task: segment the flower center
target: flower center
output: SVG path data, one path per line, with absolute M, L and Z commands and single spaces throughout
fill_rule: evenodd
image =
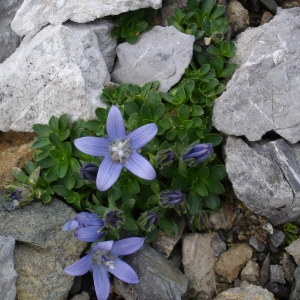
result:
M 112 270 L 115 268 L 113 258 L 109 253 L 108 251 L 102 250 L 99 249 L 99 250 L 94 251 L 92 254 L 92 260 L 93 264 L 99 265 L 97 266 L 103 265 L 107 268 L 111 269 Z
M 111 155 L 111 160 L 116 163 L 122 163 L 120 164 L 126 163 L 131 154 L 130 143 L 129 144 L 130 139 L 121 140 L 119 139 L 114 140 L 109 146 L 109 150 Z

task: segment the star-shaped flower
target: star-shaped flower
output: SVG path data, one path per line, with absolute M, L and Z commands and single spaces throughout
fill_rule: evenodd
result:
M 125 125 L 120 111 L 116 106 L 112 106 L 108 115 L 106 127 L 108 135 L 108 138 L 92 137 L 85 137 L 79 138 L 74 141 L 75 146 L 81 151 L 92 156 L 103 156 L 104 158 L 99 168 L 96 181 L 97 188 L 101 191 L 105 191 L 115 183 L 119 176 L 121 171 L 124 167 L 137 176 L 147 180 L 153 180 L 156 176 L 156 172 L 152 166 L 144 157 L 137 153 L 137 150 L 146 145 L 156 134 L 158 129 L 155 123 L 147 124 L 138 128 L 127 135 L 125 131 Z
M 91 269 L 93 273 L 93 277 L 96 293 L 98 300 L 105 300 L 108 298 L 110 291 L 110 284 L 108 272 L 112 274 L 123 281 L 131 284 L 135 284 L 139 282 L 136 272 L 126 263 L 117 256 L 119 256 L 132 254 L 141 248 L 144 242 L 144 238 L 132 237 L 117 241 L 112 241 L 100 242 L 94 246 L 88 254 L 76 262 L 65 269 L 64 271 L 70 275 L 76 276 L 80 276 L 86 273 Z

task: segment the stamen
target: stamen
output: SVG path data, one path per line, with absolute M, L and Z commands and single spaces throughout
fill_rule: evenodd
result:
M 130 139 L 120 140 L 121 139 L 116 139 L 115 141 L 110 144 L 109 148 L 111 155 L 111 160 L 116 163 L 122 163 L 120 164 L 126 163 L 131 154 L 130 143 Z

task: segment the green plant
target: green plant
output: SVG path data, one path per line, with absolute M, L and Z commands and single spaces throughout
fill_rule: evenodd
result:
M 120 40 L 121 41 L 125 41 L 129 43 L 134 44 L 138 40 L 140 33 L 149 30 L 153 25 L 154 19 L 157 11 L 151 8 L 147 9 L 142 9 L 121 14 L 121 16 L 117 18 L 117 26 L 113 27 L 111 31 L 111 36 Z

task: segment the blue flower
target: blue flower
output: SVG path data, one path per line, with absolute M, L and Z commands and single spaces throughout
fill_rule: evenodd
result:
M 159 214 L 155 211 L 145 211 L 145 212 L 141 214 L 138 220 L 138 223 L 139 225 L 144 231 L 149 232 L 155 229 L 157 224 L 159 223 Z
M 69 231 L 75 230 L 74 234 L 77 239 L 86 242 L 93 242 L 100 238 L 106 232 L 101 232 L 104 226 L 104 222 L 94 213 L 82 212 L 78 214 L 73 218 L 74 219 L 68 221 L 67 223 L 63 225 L 62 230 L 65 231 Z
M 64 270 L 68 274 L 74 276 L 80 276 L 86 273 L 91 269 L 93 273 L 93 277 L 96 293 L 98 300 L 105 300 L 108 298 L 110 291 L 110 284 L 108 272 L 112 274 L 121 280 L 130 284 L 135 284 L 139 282 L 136 272 L 126 263 L 117 256 L 119 256 L 132 254 L 141 248 L 144 242 L 144 238 L 132 237 L 117 241 L 110 241 L 100 242 L 93 247 L 92 246 L 91 252 Z
M 156 135 L 158 129 L 155 123 L 147 124 L 135 130 L 127 135 L 125 132 L 125 125 L 120 111 L 116 106 L 112 106 L 109 112 L 107 120 L 107 128 L 108 138 L 91 137 L 85 137 L 79 138 L 74 141 L 75 146 L 81 151 L 92 156 L 103 156 L 104 158 L 99 168 L 96 181 L 97 188 L 101 191 L 105 191 L 115 183 L 119 176 L 121 171 L 124 167 L 137 176 L 147 180 L 153 180 L 156 176 L 156 172 L 152 166 L 144 157 L 137 153 L 137 150 L 144 146 L 146 144 Z
M 211 143 L 206 143 L 208 144 L 197 144 L 190 147 L 189 147 L 183 151 L 183 153 L 182 157 L 184 161 L 187 165 L 191 166 L 203 161 L 209 157 L 213 152 L 213 147 Z
M 170 207 L 175 205 L 179 205 L 183 203 L 185 199 L 184 195 L 178 190 L 165 190 L 160 193 L 159 196 L 160 203 L 162 207 Z

